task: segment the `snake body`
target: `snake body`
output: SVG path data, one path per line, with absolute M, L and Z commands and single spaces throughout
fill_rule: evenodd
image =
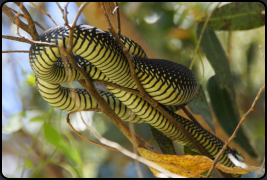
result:
M 180 116 L 171 111 L 177 105 L 185 104 L 193 98 L 196 90 L 197 84 L 193 74 L 188 68 L 180 64 L 171 61 L 158 59 L 148 59 L 143 49 L 138 44 L 126 37 L 120 35 L 120 38 L 132 56 L 133 62 L 137 76 L 146 91 L 152 98 L 158 102 L 178 121 L 182 123 L 187 131 L 215 158 L 224 143 L 214 135 L 191 121 Z M 60 48 L 35 44 L 31 46 L 29 57 L 31 66 L 36 76 L 36 86 L 43 98 L 52 106 L 62 110 L 71 111 L 80 111 L 92 108 L 96 108 L 99 106 L 85 89 L 73 89 L 62 87 L 60 83 L 80 80 L 83 77 L 74 69 L 70 65 L 67 58 L 61 55 Z M 111 34 L 91 26 L 85 25 L 79 25 L 75 27 L 73 38 L 73 47 L 72 52 L 77 64 L 83 68 L 92 79 L 107 81 L 125 87 L 133 89 L 137 89 L 135 82 L 131 76 L 128 63 L 120 48 Z M 125 121 L 129 121 L 139 123 L 148 123 L 162 132 L 172 140 L 180 143 L 193 151 L 199 152 L 192 143 L 190 143 L 182 132 L 170 123 L 160 112 L 155 109 L 145 100 L 129 92 L 124 91 L 107 86 L 110 92 L 99 91 L 102 96 L 121 119 Z M 57 26 L 46 31 L 41 34 L 36 41 L 53 43 L 62 47 L 67 47 L 69 40 L 69 29 L 65 26 Z M 232 168 L 234 165 L 227 155 L 230 153 L 242 162 L 242 157 L 234 148 L 227 147 L 224 153 L 219 160 L 219 163 Z M 240 177 L 240 175 L 234 174 L 230 174 L 234 177 Z

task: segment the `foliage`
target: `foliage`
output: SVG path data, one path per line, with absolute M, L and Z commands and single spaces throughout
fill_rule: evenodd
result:
M 28 54 L 3 54 L 2 72 L 3 76 L 2 110 L 3 124 L 3 133 L 3 159 L 12 154 L 13 161 L 16 165 L 16 169 L 3 170 L 5 176 L 14 177 L 136 177 L 135 169 L 131 165 L 131 160 L 115 152 L 111 152 L 88 143 L 80 138 L 67 126 L 64 118 L 66 114 L 50 107 L 42 100 L 33 83 L 33 75 L 28 62 Z M 264 59 L 261 52 L 265 49 L 265 27 L 262 27 L 263 15 L 256 14 L 252 15 L 247 13 L 241 20 L 232 18 L 233 11 L 225 11 L 234 8 L 242 11 L 247 11 L 247 6 L 243 9 L 236 7 L 237 3 L 233 3 L 218 9 L 210 19 L 200 45 L 200 53 L 204 63 L 205 72 L 202 71 L 202 65 L 199 58 L 196 59 L 192 69 L 197 78 L 202 84 L 203 90 L 202 94 L 208 98 L 201 103 L 209 104 L 222 127 L 230 135 L 240 118 L 250 107 L 259 89 L 265 82 Z M 152 2 L 148 3 L 120 3 L 120 7 L 160 58 L 168 59 L 189 66 L 192 61 L 201 31 L 206 18 L 206 12 L 210 12 L 217 4 L 201 3 Z M 241 148 L 243 154 L 250 148 L 249 157 L 246 153 L 246 163 L 254 165 L 260 164 L 250 157 L 258 155 L 262 160 L 264 149 L 263 144 L 265 131 L 264 124 L 265 115 L 264 110 L 264 95 L 263 93 L 254 111 L 246 120 L 242 128 L 245 135 L 238 142 L 246 138 L 247 144 Z M 94 126 L 103 136 L 115 141 L 127 148 L 130 144 L 112 123 L 103 115 L 93 114 Z M 214 73 L 221 86 L 217 87 L 216 93 L 227 91 L 234 107 L 230 108 L 230 115 L 237 114 L 237 118 L 226 118 L 228 106 L 220 106 L 222 101 L 211 89 L 212 81 L 215 77 Z M 50 19 L 29 3 L 24 3 L 30 14 L 34 14 L 34 20 L 42 23 L 45 28 L 49 28 L 55 26 Z M 63 24 L 62 15 L 60 11 L 54 3 L 39 3 L 38 5 L 52 16 L 58 24 Z M 3 50 L 24 49 L 29 49 L 29 44 L 3 40 Z M 15 35 L 16 28 L 8 18 L 2 18 L 2 24 L 3 34 Z M 148 125 L 135 125 L 136 133 L 147 140 L 151 138 L 151 134 Z M 68 10 L 71 23 L 77 11 L 76 5 L 71 3 Z M 262 3 L 252 3 L 252 12 L 262 11 Z M 216 133 L 223 141 L 228 138 L 215 124 Z M 145 177 L 153 176 L 143 165 L 142 171 Z M 224 26 L 218 26 L 224 17 L 230 17 Z M 183 152 L 182 148 L 175 143 L 176 152 Z M 12 3 L 5 4 L 17 10 L 17 6 Z M 79 23 L 85 23 L 85 15 L 79 19 Z M 95 139 L 87 132 L 83 132 L 85 136 Z M 21 35 L 27 35 L 21 29 Z M 226 112 L 219 116 L 217 112 Z M 230 130 L 229 123 L 234 123 Z M 255 22 L 255 27 L 249 22 Z M 38 29 L 39 34 L 44 30 Z M 152 146 L 157 147 L 154 141 Z M 207 115 L 202 115 L 206 119 Z M 232 119 L 237 122 L 231 122 Z M 236 15 L 239 11 L 235 11 Z

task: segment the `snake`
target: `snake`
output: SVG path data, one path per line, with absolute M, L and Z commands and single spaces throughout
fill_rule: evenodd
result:
M 122 35 L 118 36 L 130 53 L 136 75 L 147 94 L 156 101 L 174 117 L 191 135 L 214 159 L 225 144 L 220 139 L 199 125 L 175 113 L 179 105 L 187 104 L 196 95 L 197 84 L 196 80 L 191 70 L 184 65 L 163 59 L 149 59 L 140 45 L 132 40 Z M 49 43 L 57 46 L 50 46 L 42 44 L 32 44 L 29 53 L 29 61 L 36 78 L 36 86 L 43 99 L 52 106 L 58 109 L 68 111 L 81 111 L 93 108 L 99 108 L 99 106 L 89 93 L 84 89 L 62 87 L 62 83 L 77 81 L 83 79 L 83 76 L 75 69 L 71 65 L 68 59 L 61 50 L 61 47 L 66 48 L 70 40 L 70 31 L 67 25 L 61 25 L 49 29 L 40 34 L 36 40 L 37 41 Z M 122 86 L 130 89 L 139 90 L 131 74 L 128 62 L 120 47 L 115 39 L 110 32 L 103 31 L 91 25 L 78 25 L 74 28 L 73 37 L 72 55 L 77 64 L 83 69 L 92 80 L 100 80 Z M 187 148 L 193 151 L 200 153 L 197 148 L 193 145 L 179 129 L 173 125 L 156 109 L 146 101 L 140 97 L 131 93 L 113 87 L 107 86 L 108 92 L 99 90 L 99 93 L 119 117 L 124 121 L 139 123 L 148 123 L 160 131 L 173 141 L 180 143 Z M 232 154 L 236 159 L 242 162 L 244 161 L 243 156 L 236 150 L 227 146 L 226 149 L 219 159 L 219 163 L 228 167 L 235 167 L 234 163 L 229 159 L 228 154 Z M 232 177 L 240 177 L 240 174 L 231 174 Z

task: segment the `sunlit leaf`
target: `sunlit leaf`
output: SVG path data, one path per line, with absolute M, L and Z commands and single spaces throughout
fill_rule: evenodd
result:
M 62 138 L 60 134 L 58 132 L 52 125 L 48 124 L 44 124 L 44 133 L 45 139 L 53 145 L 57 147 L 60 145 L 60 142 Z
M 35 75 L 31 73 L 30 75 L 26 76 L 26 79 L 28 79 L 24 82 L 29 85 L 35 86 Z
M 176 174 L 181 175 L 187 177 L 203 177 L 201 174 L 209 170 L 213 162 L 214 161 L 205 156 L 201 155 L 174 155 L 158 154 L 143 148 L 138 148 L 138 152 L 142 155 L 141 156 L 155 163 Z M 237 167 L 230 168 L 222 165 L 220 164 L 216 164 L 215 168 L 220 170 L 226 173 L 239 174 L 246 174 L 255 170 L 259 168 L 256 167 L 249 167 L 248 169 L 244 169 Z M 150 168 L 154 175 L 157 177 L 158 171 L 152 168 Z
M 30 122 L 37 122 L 41 121 L 44 122 L 45 120 L 45 118 L 43 117 L 35 117 L 31 119 L 30 118 Z
M 34 167 L 34 165 L 31 160 L 27 159 L 25 161 L 25 166 L 30 169 L 32 170 Z
M 208 22 L 207 27 L 214 30 L 247 30 L 260 27 L 261 26 L 265 25 L 265 7 L 263 3 L 259 2 L 239 2 L 235 3 L 231 3 L 223 6 L 215 10 Z M 202 18 L 199 22 L 205 22 L 206 18 Z
M 67 149 L 69 149 L 68 153 L 70 153 L 72 158 L 77 164 L 81 166 L 82 164 L 82 160 L 81 156 L 80 151 L 77 145 L 76 138 L 75 140 L 71 133 L 67 133 L 64 135 L 68 138 L 68 142 L 69 142 L 67 146 Z

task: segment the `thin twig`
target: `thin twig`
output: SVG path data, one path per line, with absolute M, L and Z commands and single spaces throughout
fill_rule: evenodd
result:
M 150 142 L 148 142 L 142 138 L 142 137 L 137 134 L 134 135 L 136 136 L 142 141 L 147 145 L 145 146 L 147 146 L 153 150 L 154 152 L 159 153 L 161 153 L 157 151 L 154 147 L 150 145 Z M 153 139 L 153 138 L 152 137 L 152 139 Z
M 8 7 L 10 10 L 16 14 L 18 14 L 16 13 L 20 14 L 17 16 L 24 17 L 24 14 L 19 13 L 17 13 L 19 12 L 10 7 Z
M 44 14 L 50 18 L 57 27 L 58 25 L 57 24 L 53 19 L 50 14 L 49 14 L 44 11 L 38 6 L 32 2 L 29 2 Z
M 113 11 L 113 14 L 115 10 L 116 11 L 117 23 L 117 34 L 121 35 L 121 31 L 120 18 L 120 14 L 118 2 L 115 2 L 115 7 Z
M 20 11 L 23 5 L 23 3 L 21 3 L 18 5 L 19 7 L 17 14 L 15 16 L 17 28 L 17 33 L 20 37 L 21 36 L 19 32 L 20 23 L 19 18 Z
M 207 7 L 205 10 L 205 14 L 207 14 L 207 12 L 210 7 L 214 2 L 211 2 Z
M 18 37 L 7 35 L 2 35 L 2 38 L 13 40 L 21 42 L 23 42 L 31 44 L 37 44 L 47 46 L 54 47 L 58 47 L 56 44 L 44 42 L 36 41 L 33 40 L 25 37 Z
M 29 53 L 29 50 L 8 50 L 6 51 L 2 51 L 2 53 Z
M 110 12 L 113 16 L 115 14 L 113 13 L 112 10 L 111 2 L 108 2 L 110 8 Z
M 81 134 L 74 128 L 70 122 L 70 117 L 69 119 L 70 114 L 75 113 L 77 112 L 69 112 L 66 117 L 66 120 L 69 125 L 76 134 L 77 134 L 82 138 L 91 143 L 101 147 L 105 147 L 104 148 L 116 151 L 118 151 L 117 149 L 113 148 L 110 147 L 102 144 L 97 143 L 85 137 Z M 91 109 L 92 111 L 101 112 L 101 110 L 99 109 Z M 91 110 L 86 110 L 89 111 Z
M 13 22 L 15 25 L 14 17 L 15 17 L 14 13 L 18 14 L 17 13 L 19 13 L 15 10 L 9 7 L 4 4 L 2 8 L 2 12 L 4 12 Z M 22 29 L 29 34 L 30 34 L 28 25 L 23 22 L 19 19 L 20 23 L 20 28 Z M 34 21 L 35 24 L 45 31 L 46 29 L 40 24 L 36 21 Z M 20 15 L 18 16 L 26 19 L 24 15 L 25 14 L 19 14 Z
M 44 28 L 41 24 L 36 21 L 33 22 L 43 30 L 44 30 L 45 32 L 46 28 Z
M 64 8 L 65 10 L 63 14 L 63 18 L 65 22 L 65 26 L 66 24 L 68 27 L 69 23 L 68 21 L 67 14 L 68 14 L 67 7 L 69 3 L 70 2 L 67 2 Z
M 225 143 L 223 147 L 217 155 L 213 162 L 213 163 L 206 176 L 207 177 L 209 177 L 216 164 L 221 156 L 225 150 L 228 144 L 235 138 L 238 131 L 241 126 L 248 115 L 253 111 L 256 104 L 261 94 L 265 88 L 265 83 L 260 89 L 252 104 L 251 108 L 243 115 L 240 121 L 235 130 L 231 136 L 226 142 L 225 140 Z
M 64 12 L 63 7 L 62 9 L 60 5 L 57 1 L 56 3 L 62 14 L 64 14 Z
M 89 126 L 85 123 L 86 126 L 94 135 L 101 143 L 116 149 L 120 151 L 123 154 L 133 159 L 138 160 L 138 161 L 147 165 L 165 174 L 170 177 L 174 177 L 178 178 L 179 177 L 184 177 L 173 173 L 158 165 L 142 157 L 137 155 L 137 154 L 131 152 L 124 148 L 120 145 L 117 143 L 110 141 L 106 139 L 101 136 L 100 135 L 94 128 Z
M 116 4 L 112 12 L 111 13 L 113 16 L 114 14 L 119 7 L 120 6 L 116 6 Z M 116 3 L 115 1 L 114 4 Z M 111 7 L 111 6 L 110 5 L 110 7 Z
M 76 21 L 77 23 L 78 17 L 79 17 L 81 13 L 89 2 L 86 2 L 84 3 L 80 6 L 78 11 L 73 22 L 72 27 L 75 27 L 76 25 Z

